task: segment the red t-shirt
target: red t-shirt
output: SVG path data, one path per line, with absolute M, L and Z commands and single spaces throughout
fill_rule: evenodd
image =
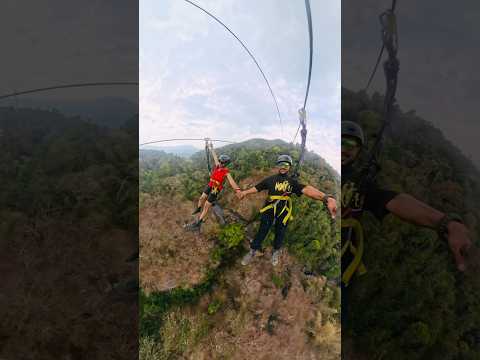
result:
M 225 167 L 215 166 L 212 172 L 208 186 L 218 188 L 219 191 L 223 189 L 223 183 L 225 179 L 225 178 L 229 172 L 228 168 Z

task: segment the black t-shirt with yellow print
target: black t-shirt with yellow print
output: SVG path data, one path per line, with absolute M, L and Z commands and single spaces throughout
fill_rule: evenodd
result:
M 300 196 L 302 195 L 302 191 L 305 186 L 287 174 L 276 174 L 266 178 L 256 185 L 255 186 L 258 192 L 262 191 L 267 190 L 269 196 L 289 196 L 293 194 Z M 273 203 L 267 197 L 266 205 Z
M 342 215 L 342 219 L 355 218 L 359 220 L 363 211 L 371 212 L 376 217 L 380 220 L 389 213 L 386 204 L 399 194 L 396 192 L 382 189 L 375 183 L 369 183 L 361 195 L 359 187 L 359 179 L 351 167 L 342 167 L 341 211 Z M 346 269 L 353 259 L 353 255 L 347 251 L 342 257 L 342 273 Z M 349 231 L 345 227 L 342 231 L 342 247 L 347 240 Z M 368 241 L 368 234 L 364 234 L 366 240 Z M 350 238 L 351 239 L 355 245 L 355 238 Z

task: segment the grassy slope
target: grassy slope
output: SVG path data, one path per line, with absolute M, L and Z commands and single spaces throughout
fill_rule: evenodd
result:
M 141 339 L 141 359 L 162 359 L 181 354 L 191 359 L 230 358 L 238 359 L 275 357 L 280 359 L 321 357 L 326 359 L 338 358 L 340 349 L 339 327 L 338 322 L 339 296 L 338 289 L 327 284 L 323 276 L 305 276 L 302 271 L 302 262 L 285 252 L 280 266 L 274 270 L 269 262 L 270 255 L 269 251 L 245 268 L 238 263 L 247 245 L 246 239 L 231 250 L 236 254 L 222 265 L 211 288 L 194 295 L 187 290 L 180 293 L 178 286 L 183 285 L 183 289 L 191 289 L 203 284 L 209 273 L 208 268 L 220 265 L 214 253 L 222 243 L 220 239 L 225 229 L 221 229 L 214 219 L 209 219 L 199 236 L 181 232 L 180 224 L 189 219 L 193 204 L 178 193 L 176 185 L 180 182 L 178 175 L 166 181 L 173 186 L 170 195 L 144 194 L 141 209 L 141 281 L 145 291 L 171 289 L 166 292 L 154 292 L 145 300 L 148 324 L 152 323 L 151 313 L 160 306 L 168 304 L 156 319 L 159 323 L 153 332 Z M 223 195 L 222 202 L 225 207 L 232 209 L 248 219 L 255 214 L 265 198 L 264 194 L 256 194 L 244 202 L 238 202 L 231 191 L 227 190 Z M 268 174 L 268 170 L 255 170 L 239 182 L 242 187 L 251 186 Z M 247 229 L 247 234 L 253 235 L 256 225 L 251 229 Z M 308 208 L 297 210 L 307 212 Z M 167 219 L 162 214 L 168 214 Z M 172 297 L 178 302 L 171 301 Z

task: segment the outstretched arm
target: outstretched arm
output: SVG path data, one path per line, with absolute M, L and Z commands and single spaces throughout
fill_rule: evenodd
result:
M 231 174 L 227 174 L 227 179 L 232 188 L 234 189 L 236 193 L 238 193 L 242 190 L 240 188 L 234 180 Z M 238 197 L 240 198 L 239 195 Z
M 255 188 L 257 187 L 253 187 L 246 190 L 240 192 L 239 194 L 239 198 L 242 199 L 246 196 L 252 194 L 256 193 L 259 191 Z
M 307 196 L 313 199 L 317 200 L 324 201 L 333 219 L 334 217 L 335 219 L 337 210 L 336 203 L 336 199 L 331 196 L 329 196 L 321 191 L 310 185 L 308 185 L 303 188 L 302 193 Z
M 407 194 L 399 194 L 386 204 L 386 208 L 392 213 L 402 219 L 410 223 L 436 229 L 446 214 L 416 199 L 412 196 Z M 457 221 L 450 221 L 447 225 L 449 246 L 454 255 L 457 266 L 460 271 L 465 271 L 465 260 L 463 252 L 469 249 L 471 245 L 471 241 L 469 235 L 468 230 L 465 225 Z
M 399 217 L 403 220 L 413 224 L 432 228 L 436 228 L 442 218 L 445 214 L 416 199 L 412 196 L 407 194 L 399 194 L 386 204 L 387 210 Z

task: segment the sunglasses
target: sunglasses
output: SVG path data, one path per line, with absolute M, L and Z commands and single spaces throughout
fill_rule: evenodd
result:
M 290 164 L 287 162 L 281 162 L 277 164 L 278 166 L 279 167 L 285 169 L 286 169 L 290 168 Z
M 341 147 L 347 150 L 351 150 L 359 147 L 359 146 L 358 142 L 354 139 L 348 138 L 342 138 L 341 141 Z

